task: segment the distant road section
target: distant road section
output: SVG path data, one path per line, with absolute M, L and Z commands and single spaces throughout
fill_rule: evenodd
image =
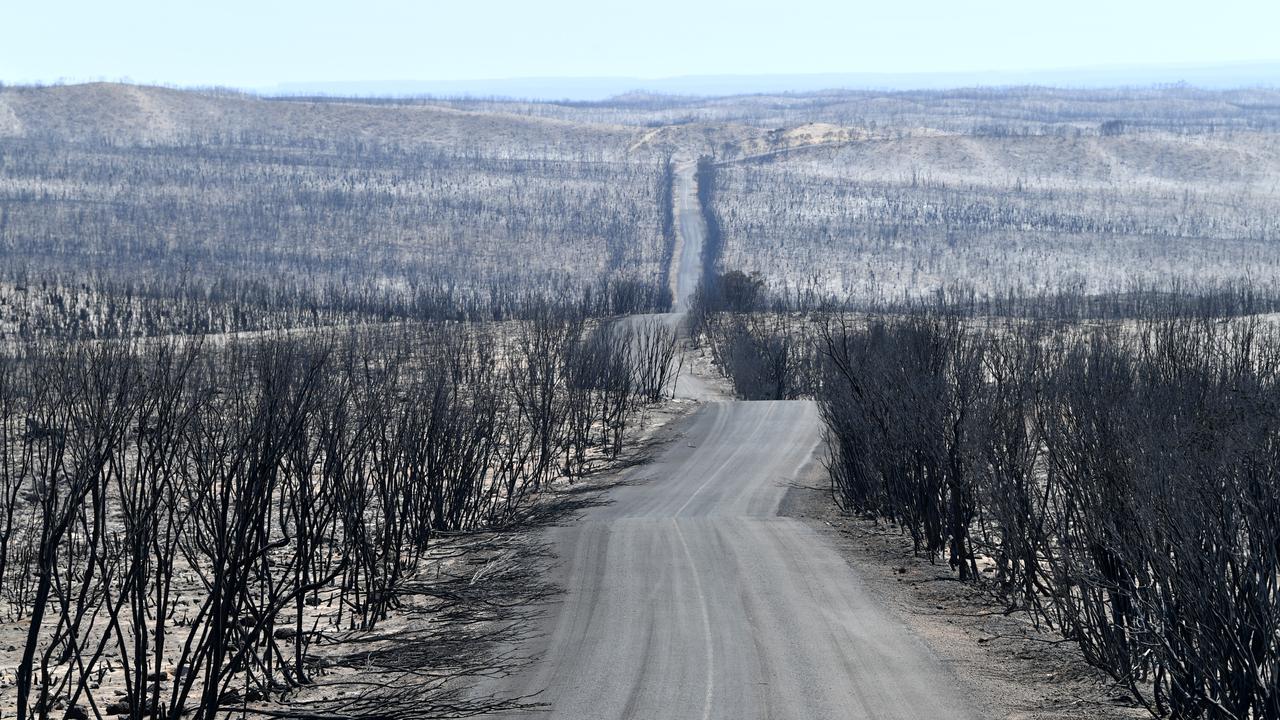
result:
M 651 464 L 633 469 L 624 484 L 610 493 L 611 504 L 591 509 L 581 521 L 552 530 L 549 537 L 561 561 L 551 576 L 566 592 L 549 608 L 528 651 L 541 656 L 539 662 L 488 690 L 517 695 L 533 694 L 550 708 L 543 717 L 571 719 L 710 720 L 875 718 L 886 720 L 972 718 L 947 672 L 929 650 L 870 598 L 853 569 L 816 533 L 800 521 L 777 516 L 786 488 L 815 457 L 820 437 L 818 412 L 811 402 L 710 402 L 685 421 L 684 433 Z
M 705 226 L 697 196 L 695 177 L 696 165 L 692 163 L 682 163 L 677 167 L 674 192 L 676 221 L 678 225 L 677 255 L 672 271 L 673 313 L 683 313 L 689 310 L 691 300 L 702 274 L 702 252 L 705 235 Z

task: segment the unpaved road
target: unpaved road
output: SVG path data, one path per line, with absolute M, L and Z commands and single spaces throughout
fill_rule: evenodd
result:
M 854 571 L 825 540 L 802 522 L 777 515 L 788 484 L 812 464 L 819 446 L 819 418 L 812 402 L 708 402 L 682 423 L 681 434 L 650 463 L 629 470 L 624 484 L 609 493 L 610 503 L 590 509 L 579 521 L 551 530 L 548 537 L 560 559 L 550 578 L 566 590 L 542 614 L 536 637 L 521 651 L 537 654 L 539 661 L 487 691 L 532 696 L 549 706 L 543 717 L 585 719 L 820 719 L 853 718 L 902 719 L 972 718 L 948 672 L 927 648 L 869 596 Z
M 820 420 L 813 402 L 727 402 L 711 382 L 685 372 L 676 395 L 703 403 L 652 463 L 632 468 L 608 495 L 608 503 L 589 509 L 581 519 L 548 531 L 547 539 L 558 560 L 549 579 L 564 590 L 539 616 L 530 641 L 515 651 L 538 659 L 515 674 L 486 684 L 477 691 L 544 702 L 548 718 L 582 720 L 787 720 L 975 718 L 946 667 L 896 618 L 876 603 L 851 567 L 824 538 L 801 521 L 778 515 L 789 485 L 814 469 L 821 442 Z M 676 307 L 662 322 L 679 323 L 700 278 L 704 230 L 691 163 L 679 167 L 675 195 L 680 242 L 671 277 Z
M 705 226 L 697 196 L 695 177 L 696 165 L 692 163 L 682 163 L 677 166 L 674 191 L 675 206 L 674 210 L 678 236 L 678 249 L 672 264 L 673 313 L 683 313 L 689 310 L 691 299 L 702 274 L 702 252 L 705 233 Z

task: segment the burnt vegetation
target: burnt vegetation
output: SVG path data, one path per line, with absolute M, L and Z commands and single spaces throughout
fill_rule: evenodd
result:
M 571 147 L 541 127 L 497 120 L 486 133 L 484 118 L 472 118 L 469 136 L 446 111 L 420 112 L 399 119 L 417 134 L 376 136 L 348 130 L 344 123 L 396 120 L 398 109 L 345 104 L 304 105 L 136 88 L 156 115 L 131 106 L 118 111 L 141 127 L 115 128 L 103 107 L 126 90 L 99 97 L 92 88 L 0 89 L 22 131 L 0 138 L 0 337 L 66 336 L 123 337 L 176 333 L 215 333 L 399 319 L 505 319 L 533 300 L 579 299 L 593 315 L 616 315 L 663 310 L 671 303 L 666 282 L 674 238 L 667 202 L 673 175 L 669 160 L 653 153 L 627 154 L 623 140 L 583 128 Z M 103 127 L 68 127 L 61 115 L 83 103 Z M 300 109 L 296 127 L 280 126 Z
M 326 674 L 327 661 L 313 650 L 346 632 L 372 632 L 398 609 L 407 590 L 419 584 L 434 544 L 462 533 L 517 524 L 555 479 L 581 476 L 621 452 L 626 429 L 644 407 L 670 395 L 675 334 L 657 320 L 621 328 L 593 323 L 562 308 L 544 307 L 509 325 L 450 323 L 335 331 L 217 343 L 188 340 L 35 342 L 0 355 L 0 480 L 3 484 L 0 583 L 4 618 L 29 628 L 15 673 L 2 681 L 15 692 L 18 717 L 57 717 L 71 712 L 156 717 L 213 717 L 227 709 L 282 699 Z M 379 707 L 381 692 L 408 692 L 402 680 L 345 698 L 349 706 Z M 429 693 L 414 712 L 433 713 Z M 495 672 L 492 664 L 454 672 Z M 460 704 L 478 713 L 489 706 Z
M 783 130 L 753 151 L 722 148 L 711 172 L 700 173 L 718 251 L 697 295 L 691 324 L 741 399 L 814 398 L 827 428 L 831 493 L 842 509 L 899 528 L 920 555 L 948 564 L 957 579 L 989 592 L 994 602 L 1076 647 L 1154 716 L 1176 718 L 1266 718 L 1280 715 L 1280 459 L 1276 454 L 1280 332 L 1275 323 L 1276 126 L 1269 110 L 1223 94 L 1174 89 L 1145 93 L 1021 92 L 926 93 L 892 125 L 864 125 L 861 140 L 832 142 Z M 844 111 L 835 99 L 813 119 Z M 1158 101 L 1160 93 L 1187 101 L 1175 108 Z
M 743 399 L 813 398 L 819 403 L 830 454 L 827 462 L 832 498 L 844 511 L 886 523 L 909 537 L 918 554 L 947 564 L 958 579 L 986 591 L 1007 613 L 1023 613 L 1037 627 L 1076 645 L 1087 661 L 1104 671 L 1156 717 L 1265 718 L 1279 713 L 1280 639 L 1280 426 L 1280 329 L 1270 317 L 1239 313 L 1238 296 L 1179 297 L 1156 293 L 1106 305 L 1109 317 L 1057 316 L 1036 298 L 1021 298 L 1010 315 L 988 315 L 991 306 L 947 296 L 873 312 L 808 305 L 765 293 L 761 279 L 730 271 L 719 278 L 718 311 L 703 310 L 698 326 L 720 370 Z M 1054 306 L 1099 307 L 1080 297 Z
M 910 534 L 918 552 L 946 559 L 961 580 L 984 582 L 1013 610 L 1022 610 L 1079 645 L 1087 660 L 1108 672 L 1156 715 L 1176 717 L 1263 718 L 1280 713 L 1276 684 L 1280 666 L 1280 526 L 1280 457 L 1275 456 L 1280 337 L 1273 326 L 1249 319 L 1192 318 L 1139 322 L 1136 327 L 1062 328 L 1016 322 L 982 329 L 943 313 L 850 322 L 827 318 L 816 332 L 822 363 L 817 396 L 830 434 L 832 491 L 844 508 L 892 521 Z
M 675 330 L 657 319 L 620 318 L 667 309 L 674 238 L 672 161 L 665 154 L 627 151 L 630 132 L 410 107 L 264 100 L 237 94 L 107 86 L 0 89 L 0 493 L 0 618 L 24 631 L 0 667 L 1 712 L 19 717 L 222 717 L 231 712 L 302 717 L 459 717 L 536 704 L 521 698 L 474 697 L 459 680 L 511 672 L 522 660 L 493 649 L 519 634 L 523 616 L 548 589 L 534 576 L 536 548 L 511 537 L 569 507 L 567 486 L 617 460 L 647 408 L 669 399 L 679 367 Z
M 827 428 L 832 497 L 846 510 L 892 523 L 924 554 L 1071 643 L 1157 717 L 1242 719 L 1280 717 L 1280 331 L 1275 330 L 1280 104 L 1275 91 L 989 89 L 700 98 L 629 95 L 601 103 L 539 103 L 475 99 L 258 98 L 232 92 L 96 86 L 0 89 L 0 619 L 25 631 L 0 668 L 5 711 L 25 717 L 461 717 L 529 702 L 458 695 L 453 679 L 510 672 L 517 659 L 487 653 L 544 592 L 502 532 L 548 519 L 548 499 L 618 456 L 645 410 L 671 396 L 681 360 L 672 325 L 632 315 L 669 310 L 676 235 L 674 158 L 693 159 L 706 242 L 690 326 L 742 399 L 817 399 Z M 435 633 L 407 633 L 405 616 L 439 619 Z M 297 704 L 302 692 L 328 681 L 343 692 Z M 352 667 L 377 668 L 385 680 L 351 678 Z

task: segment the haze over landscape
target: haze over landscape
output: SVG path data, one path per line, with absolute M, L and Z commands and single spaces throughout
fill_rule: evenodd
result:
M 662 0 L 604 8 L 584 0 L 561 0 L 549 6 L 504 0 L 485 4 L 378 1 L 355 6 L 330 0 L 307 4 L 234 1 L 213 6 L 181 7 L 155 0 L 133 1 L 124 8 L 77 2 L 54 7 L 28 3 L 9 8 L 0 53 L 0 80 L 10 83 L 128 79 L 143 84 L 340 93 L 516 94 L 545 100 L 641 90 L 714 94 L 824 90 L 838 87 L 900 89 L 978 84 L 1121 85 L 1184 82 L 1209 86 L 1271 84 L 1278 57 L 1271 29 L 1280 24 L 1280 8 L 1251 0 L 1227 0 L 1219 3 L 1083 0 L 1068 8 L 1003 0 L 973 4 L 928 0 L 906 4 L 799 1 L 783 6 L 752 0 L 732 6 Z
M 1251 2 L 912 3 L 587 3 L 233 2 L 199 7 L 145 0 L 122 7 L 85 3 L 9 7 L 0 34 L 0 718 L 205 718 L 928 719 L 1280 719 L 1280 55 L 1274 50 L 1280 7 Z

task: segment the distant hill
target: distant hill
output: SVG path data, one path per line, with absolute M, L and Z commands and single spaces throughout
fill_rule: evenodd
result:
M 481 111 L 422 101 L 272 100 L 241 93 L 98 83 L 81 85 L 0 88 L 0 333 L 39 333 L 78 324 L 92 333 L 118 333 L 142 313 L 159 312 L 196 295 L 223 309 L 247 302 L 271 315 L 196 311 L 144 322 L 150 333 L 195 327 L 223 332 L 267 327 L 251 317 L 289 324 L 304 311 L 373 317 L 493 317 L 526 296 L 582 297 L 585 302 L 650 311 L 664 306 L 672 241 L 663 219 L 672 181 L 661 156 L 641 142 L 644 127 L 522 115 L 500 108 Z M 76 288 L 77 297 L 26 294 L 32 278 Z
M 0 88 L 0 137 L 44 135 L 67 139 L 110 138 L 123 142 L 168 141 L 192 136 L 257 134 L 262 136 L 358 139 L 407 145 L 440 145 L 456 147 L 518 143 L 523 146 L 580 148 L 601 145 L 626 147 L 636 133 L 633 128 L 601 126 L 494 112 L 480 113 L 422 103 L 382 105 L 328 100 L 279 102 L 233 91 L 198 91 L 109 83 L 56 86 L 17 86 Z
M 660 78 L 608 77 L 522 78 L 449 81 L 288 82 L 256 90 L 267 95 L 399 96 L 461 96 L 584 101 L 601 100 L 634 92 L 702 96 L 723 96 L 764 93 L 805 92 L 839 89 L 870 90 L 912 90 L 986 86 L 1020 86 L 1029 85 L 1086 88 L 1180 84 L 1216 89 L 1280 85 L 1280 61 L 1271 62 L 1206 65 L 1112 66 L 1011 72 L 863 73 L 795 74 L 787 75 L 696 75 Z

